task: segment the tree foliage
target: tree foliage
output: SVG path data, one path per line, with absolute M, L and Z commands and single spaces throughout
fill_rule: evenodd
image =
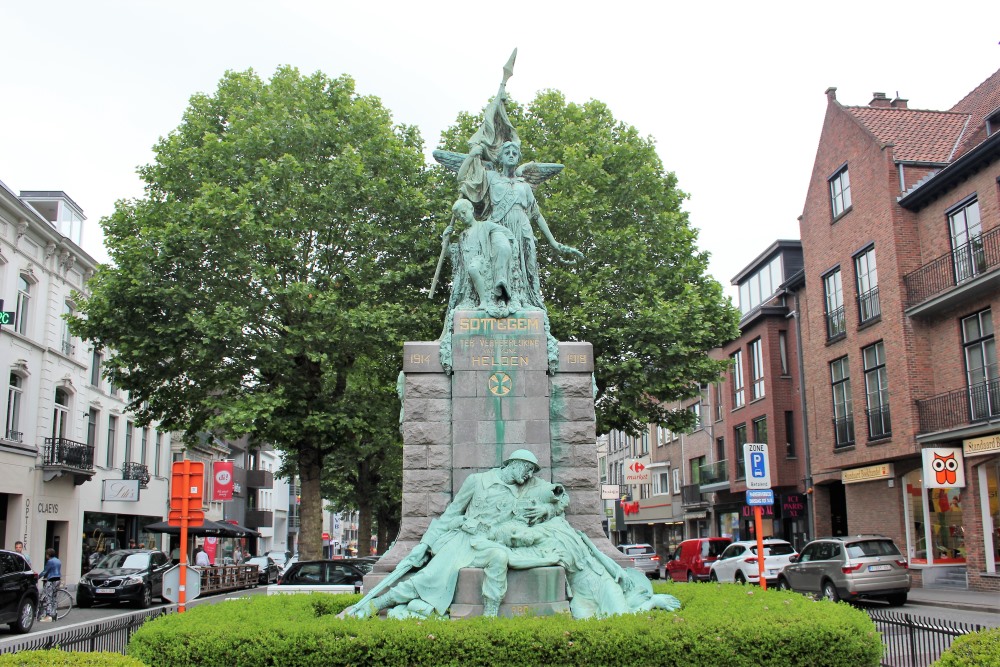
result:
M 508 102 L 509 115 L 521 138 L 524 161 L 564 163 L 565 171 L 537 188 L 538 203 L 557 240 L 578 247 L 587 257 L 575 265 L 558 264 L 551 248 L 539 240 L 541 279 L 553 333 L 557 339 L 589 341 L 594 347 L 598 393 L 598 428 L 601 433 L 614 428 L 636 433 L 647 423 L 662 423 L 679 430 L 689 425 L 689 413 L 668 410 L 667 403 L 696 395 L 699 385 L 716 381 L 726 364 L 708 358 L 707 351 L 738 336 L 738 314 L 724 295 L 721 285 L 707 273 L 708 255 L 697 248 L 697 234 L 681 207 L 687 196 L 678 189 L 676 175 L 666 172 L 652 140 L 630 125 L 615 119 L 606 104 L 592 100 L 584 104 L 568 103 L 559 91 L 543 91 L 525 108 Z M 480 119 L 464 113 L 443 135 L 441 148 L 463 152 Z M 454 177 L 439 179 L 439 187 L 455 189 Z
M 350 77 L 331 79 L 320 73 L 306 77 L 286 66 L 265 82 L 252 71 L 226 73 L 214 94 L 194 95 L 180 125 L 155 145 L 155 161 L 139 170 L 147 186 L 144 198 L 118 202 L 114 213 L 102 222 L 113 266 L 102 268 L 89 285 L 90 295 L 80 301 L 81 316 L 70 323 L 74 333 L 112 351 L 105 370 L 111 382 L 127 391 L 140 420 L 159 419 L 164 429 L 183 431 L 188 437 L 205 429 L 273 444 L 286 452 L 302 483 L 302 550 L 304 556 L 319 556 L 321 521 L 319 470 L 334 457 L 346 461 L 379 444 L 386 428 L 370 411 L 385 410 L 385 391 L 394 387 L 402 340 L 432 338 L 439 318 L 421 290 L 432 273 L 437 243 L 429 234 L 426 173 L 419 134 L 410 127 L 394 127 L 389 113 L 376 98 L 357 95 Z

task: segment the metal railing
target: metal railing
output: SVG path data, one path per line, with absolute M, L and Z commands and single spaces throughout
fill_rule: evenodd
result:
M 122 467 L 123 480 L 139 480 L 140 484 L 140 488 L 148 488 L 148 483 L 151 478 L 146 464 L 134 462 L 125 462 Z
M 6 642 L 0 645 L 0 653 L 13 653 L 29 650 L 47 650 L 56 648 L 68 651 L 91 652 L 101 651 L 125 654 L 130 639 L 137 629 L 149 620 L 176 611 L 173 605 L 119 616 L 92 624 L 78 625 L 65 629 L 31 635 L 20 641 Z
M 979 236 L 973 237 L 970 241 L 933 260 L 919 269 L 904 276 L 905 298 L 904 308 L 908 308 L 1000 266 L 1000 227 Z
M 64 438 L 44 438 L 43 465 L 59 465 L 87 470 L 94 470 L 94 447 L 89 445 Z
M 63 340 L 61 343 L 61 349 L 62 353 L 68 356 L 72 356 L 75 351 L 75 346 L 71 342 L 67 340 Z
M 887 611 L 881 608 L 865 607 L 866 611 L 881 635 L 884 651 L 881 665 L 885 667 L 927 667 L 939 659 L 942 653 L 949 648 L 956 637 L 983 630 L 984 626 L 976 624 L 954 622 L 940 619 L 917 617 L 903 613 Z
M 1000 380 L 995 380 L 955 390 L 926 399 L 916 401 L 919 421 L 919 433 L 928 433 L 951 429 L 1000 417 Z
M 881 315 L 879 296 L 879 290 L 877 286 L 867 292 L 858 296 L 859 320 L 862 324 L 877 318 Z
M 681 487 L 682 502 L 682 506 L 687 508 L 694 507 L 708 507 L 708 501 L 702 495 L 699 484 L 685 485 Z
M 890 410 L 888 404 L 880 407 L 866 409 L 866 415 L 868 420 L 869 436 L 871 440 L 876 440 L 891 437 L 892 431 L 891 425 Z
M 6 433 L 6 439 L 11 441 L 18 442 L 23 442 L 23 433 L 19 431 L 7 430 Z
M 703 486 L 728 482 L 728 477 L 727 460 L 724 460 L 703 465 L 699 467 L 700 485 Z
M 842 417 L 832 419 L 835 438 L 834 441 L 835 448 L 851 446 L 855 441 L 853 415 Z
M 826 313 L 827 327 L 827 339 L 831 340 L 846 333 L 846 328 L 845 311 L 843 306 Z

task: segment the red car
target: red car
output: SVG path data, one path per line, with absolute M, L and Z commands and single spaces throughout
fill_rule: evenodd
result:
M 691 582 L 708 580 L 711 566 L 733 540 L 727 538 L 717 537 L 685 539 L 670 557 L 665 566 L 667 576 L 676 581 L 684 581 Z

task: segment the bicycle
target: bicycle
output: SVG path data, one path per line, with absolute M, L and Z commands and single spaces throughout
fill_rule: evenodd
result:
M 64 618 L 70 612 L 73 607 L 73 601 L 72 596 L 62 583 L 54 590 L 55 604 L 55 612 L 54 619 L 57 620 Z M 38 607 L 39 611 L 38 618 L 40 619 L 47 615 L 43 613 L 46 608 L 48 597 L 45 587 L 43 586 Z

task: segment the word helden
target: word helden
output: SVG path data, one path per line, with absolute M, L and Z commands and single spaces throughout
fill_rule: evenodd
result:
M 505 332 L 522 332 L 537 333 L 541 331 L 539 318 L 471 318 L 463 317 L 458 319 L 458 332 L 465 333 L 490 332 L 494 331 Z

